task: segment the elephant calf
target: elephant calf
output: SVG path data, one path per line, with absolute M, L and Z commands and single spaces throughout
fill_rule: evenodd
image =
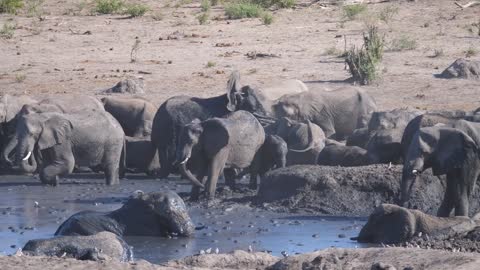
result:
M 413 210 L 390 204 L 383 204 L 376 208 L 369 218 L 367 222 L 360 232 L 359 236 L 351 239 L 361 242 L 372 243 L 394 244 L 407 241 L 420 233 L 432 236 L 441 236 L 446 238 L 460 234 L 465 234 L 472 230 L 478 225 L 476 221 L 466 217 L 437 217 L 426 214 L 418 210 Z
M 158 154 L 149 137 L 130 137 L 126 136 L 126 167 L 129 169 L 133 169 L 141 172 L 145 172 L 148 176 L 155 176 L 160 169 L 160 165 L 159 161 Z
M 99 232 L 106 231 L 111 232 L 119 236 L 168 236 L 173 235 L 189 237 L 193 235 L 195 229 L 183 200 L 175 193 L 171 191 L 160 192 L 145 194 L 141 193 L 135 195 L 126 202 L 120 209 L 109 212 L 101 212 L 85 211 L 75 214 L 66 220 L 56 231 L 54 235 L 93 235 Z
M 133 255 L 129 246 L 121 237 L 109 232 L 100 232 L 96 234 L 88 236 L 66 236 L 56 237 L 49 239 L 37 239 L 28 241 L 22 250 L 24 254 L 34 256 L 51 256 L 72 258 L 82 260 L 91 260 L 96 261 L 108 259 L 115 259 L 123 262 L 131 260 Z
M 350 167 L 355 166 L 365 166 L 371 164 L 370 159 L 366 150 L 362 148 L 355 146 L 346 146 L 339 143 L 333 142 L 330 139 L 328 143 L 319 155 L 318 154 L 317 164 L 321 165 Z

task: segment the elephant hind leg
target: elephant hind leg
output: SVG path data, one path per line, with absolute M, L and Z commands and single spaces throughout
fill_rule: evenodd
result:
M 106 168 L 105 171 L 106 184 L 110 186 L 113 185 L 119 184 L 120 183 L 119 178 L 119 167 L 110 166 Z
M 234 169 L 232 168 L 227 168 L 222 172 L 224 173 L 225 183 L 228 186 L 232 189 L 235 189 L 236 187 L 235 179 L 236 173 Z

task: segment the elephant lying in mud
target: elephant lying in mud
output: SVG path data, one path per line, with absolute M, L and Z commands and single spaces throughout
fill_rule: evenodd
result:
M 317 164 L 321 165 L 334 166 L 342 166 L 346 167 L 357 166 L 365 166 L 371 164 L 371 161 L 366 150 L 362 148 L 355 146 L 347 146 L 334 142 L 329 142 L 332 140 L 327 140 L 327 144 L 319 154 L 317 160 Z
M 308 121 L 304 123 L 292 120 L 285 117 L 282 117 L 273 123 L 265 127 L 265 132 L 268 134 L 272 134 L 280 136 L 287 143 L 289 150 L 287 156 L 287 165 L 302 164 L 315 164 L 319 153 L 322 151 L 325 145 L 325 135 L 323 131 L 319 126 Z
M 106 111 L 112 114 L 119 122 L 127 136 L 134 137 L 139 137 L 150 136 L 154 117 L 157 109 L 152 103 L 140 98 L 135 98 L 105 97 L 101 99 Z
M 471 231 L 480 224 L 478 220 L 471 219 L 467 217 L 438 217 L 429 215 L 417 210 L 413 210 L 390 204 L 382 204 L 373 211 L 364 227 L 360 230 L 359 236 L 351 239 L 361 242 L 374 243 L 395 244 L 408 241 L 415 236 L 426 234 L 431 237 L 447 239 L 451 237 L 459 237 L 466 234 Z
M 24 171 L 31 172 L 32 165 L 28 164 L 33 151 L 37 149 L 41 153 L 42 161 L 40 172 L 40 179 L 43 184 L 57 185 L 60 177 L 73 172 L 74 166 L 94 167 L 101 166 L 105 174 L 106 184 L 111 185 L 118 184 L 120 175 L 125 167 L 125 139 L 124 133 L 120 125 L 111 115 L 104 111 L 92 111 L 79 114 L 44 113 L 23 115 L 18 121 L 16 135 L 18 139 L 16 158 Z
M 355 129 L 366 127 L 371 115 L 377 108 L 375 101 L 372 97 L 362 90 L 352 87 L 347 87 L 331 91 L 309 91 L 296 94 L 282 96 L 273 106 L 274 116 L 278 118 L 285 117 L 299 121 L 310 121 L 321 127 L 327 137 L 342 140 L 346 137 L 352 134 Z
M 189 237 L 193 236 L 195 228 L 191 220 L 186 207 L 183 201 L 175 192 L 169 191 L 164 191 L 145 194 L 143 193 L 138 193 L 133 196 L 119 209 L 109 212 L 104 212 L 84 211 L 73 215 L 60 225 L 54 235 L 93 235 L 103 231 L 111 232 L 119 236 L 178 236 Z
M 180 165 L 180 170 L 183 176 L 190 180 L 193 184 L 191 197 L 193 200 L 198 199 L 200 188 L 204 188 L 205 184 L 203 180 L 204 176 L 208 175 L 206 192 L 209 199 L 214 199 L 218 178 L 224 168 L 233 168 L 242 169 L 250 167 L 251 172 L 255 175 L 258 170 L 258 166 L 260 155 L 260 149 L 265 140 L 265 133 L 263 128 L 256 118 L 250 113 L 245 111 L 238 111 L 230 114 L 224 118 L 214 118 L 201 122 L 197 119 L 184 127 L 181 132 L 177 148 L 176 163 Z M 187 164 L 193 171 L 195 175 L 187 168 Z
M 109 259 L 113 259 L 124 262 L 132 260 L 133 255 L 130 247 L 121 237 L 109 232 L 100 232 L 96 234 L 87 236 L 61 236 L 48 239 L 37 239 L 28 241 L 23 248 L 22 252 L 27 255 L 34 256 L 49 256 L 73 258 L 80 260 L 85 260 L 100 261 Z

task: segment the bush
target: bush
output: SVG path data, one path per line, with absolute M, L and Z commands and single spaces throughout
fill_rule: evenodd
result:
M 14 32 L 16 27 L 13 25 L 7 23 L 6 22 L 0 30 L 0 37 L 5 39 L 9 39 L 13 38 Z
M 97 13 L 104 14 L 111 14 L 119 12 L 124 6 L 124 4 L 122 0 L 97 0 L 96 2 L 96 6 L 95 10 Z
M 205 12 L 209 11 L 211 7 L 211 3 L 210 0 L 202 0 L 201 5 L 201 9 L 204 13 Z
M 354 5 L 349 5 L 343 6 L 343 9 L 344 17 L 348 19 L 349 20 L 354 20 L 360 14 L 366 11 L 367 10 L 367 6 L 363 4 L 352 4 Z
M 402 37 L 392 40 L 392 41 L 389 47 L 389 50 L 392 51 L 398 51 L 413 50 L 417 47 L 417 43 L 414 39 L 407 36 L 400 36 Z
M 262 20 L 265 25 L 269 25 L 272 24 L 273 20 L 273 16 L 272 14 L 268 12 L 264 12 L 262 15 Z
M 197 16 L 197 19 L 201 25 L 202 25 L 206 24 L 209 18 L 209 16 L 208 12 L 204 12 Z
M 380 11 L 379 16 L 378 16 L 380 20 L 384 21 L 385 23 L 389 23 L 398 12 L 400 8 L 392 6 L 387 6 Z
M 379 36 L 377 27 L 369 27 L 367 36 L 364 33 L 364 45 L 359 49 L 353 47 L 347 52 L 345 60 L 349 67 L 349 71 L 351 74 L 354 81 L 364 85 L 370 84 L 378 78 L 377 66 L 381 61 L 383 57 L 384 38 Z
M 251 2 L 260 6 L 264 8 L 268 8 L 274 6 L 278 7 L 279 8 L 291 8 L 296 4 L 296 0 L 252 0 Z
M 126 7 L 125 11 L 122 13 L 130 15 L 132 17 L 137 17 L 142 16 L 150 9 L 146 6 L 141 4 L 127 4 Z
M 226 16 L 230 19 L 252 18 L 255 18 L 260 17 L 261 13 L 262 15 L 263 10 L 259 5 L 251 3 L 245 2 L 239 2 L 235 3 L 232 3 L 226 6 L 225 9 Z
M 210 68 L 216 66 L 216 63 L 211 61 L 208 61 L 206 65 L 207 68 Z
M 18 9 L 22 8 L 24 5 L 23 0 L 0 0 L 0 13 L 7 13 L 14 14 L 16 13 Z

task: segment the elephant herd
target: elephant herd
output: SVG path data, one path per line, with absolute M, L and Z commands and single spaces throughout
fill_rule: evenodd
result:
M 256 189 L 258 177 L 273 169 L 298 164 L 315 164 L 333 166 L 361 166 L 379 163 L 404 164 L 401 186 L 401 203 L 407 203 L 418 174 L 431 167 L 434 175 L 447 175 L 447 190 L 438 215 L 448 217 L 454 208 L 456 215 L 467 215 L 469 198 L 480 172 L 480 123 L 480 111 L 426 111 L 402 109 L 379 111 L 373 98 L 363 90 L 350 86 L 329 91 L 319 88 L 317 84 L 291 80 L 279 82 L 274 85 L 260 88 L 241 84 L 239 72 L 234 71 L 228 80 L 225 94 L 208 98 L 200 98 L 182 95 L 169 98 L 158 107 L 141 97 L 105 97 L 101 99 L 83 95 L 59 95 L 37 100 L 24 96 L 4 96 L 0 103 L 2 165 L 3 169 L 14 168 L 26 173 L 38 172 L 42 183 L 56 185 L 60 176 L 68 174 L 81 167 L 104 172 L 107 185 L 118 184 L 124 173 L 132 170 L 163 178 L 177 172 L 193 183 L 191 199 L 198 199 L 203 188 L 208 199 L 214 198 L 217 182 L 222 175 L 227 185 L 235 189 L 235 179 L 250 173 L 250 188 Z

